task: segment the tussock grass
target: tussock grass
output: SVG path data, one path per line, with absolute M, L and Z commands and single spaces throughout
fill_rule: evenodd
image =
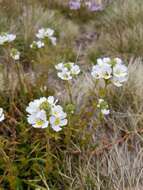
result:
M 143 48 L 142 40 L 143 34 L 143 26 L 142 22 L 143 18 L 143 8 L 142 1 L 140 0 L 135 1 L 133 0 L 116 0 L 109 4 L 109 5 L 102 15 L 97 19 L 99 20 L 95 20 L 96 29 L 100 31 L 99 33 L 101 34 L 98 41 L 96 41 L 95 45 L 92 46 L 91 51 L 94 49 L 97 53 L 113 56 L 117 55 L 123 57 L 127 59 L 128 57 L 128 60 L 131 56 L 138 57 L 142 56 Z

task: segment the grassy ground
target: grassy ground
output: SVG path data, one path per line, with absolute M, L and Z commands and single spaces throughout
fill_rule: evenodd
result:
M 21 67 L 22 85 L 19 81 L 18 74 L 16 66 L 9 63 L 9 80 L 3 78 L 4 66 L 9 60 L 6 61 L 6 55 L 2 48 L 0 48 L 0 106 L 5 110 L 6 120 L 0 123 L 0 190 L 141 190 L 143 183 L 142 169 L 143 165 L 143 79 L 143 64 L 142 60 L 143 54 L 143 9 L 142 0 L 117 0 L 109 2 L 105 1 L 101 2 L 105 5 L 105 10 L 95 13 L 85 10 L 71 11 L 67 6 L 67 1 L 26 0 L 22 1 L 14 0 L 0 0 L 0 32 L 9 32 L 17 34 L 15 45 L 21 52 L 21 56 L 20 63 Z M 54 65 L 62 61 L 76 61 L 83 71 L 77 79 L 73 81 L 71 89 L 75 108 L 75 113 L 68 116 L 69 123 L 60 133 L 50 132 L 45 129 L 34 129 L 27 122 L 25 109 L 30 101 L 39 97 L 53 95 L 58 98 L 60 103 L 66 110 L 70 100 L 64 82 L 57 78 Z M 121 57 L 125 62 L 129 69 L 129 78 L 122 88 L 116 88 L 110 85 L 106 90 L 106 98 L 110 106 L 111 114 L 107 117 L 100 118 L 95 106 L 100 93 L 100 84 L 96 85 L 92 79 L 90 72 L 92 64 L 97 58 L 102 56 Z M 31 50 L 29 46 L 35 38 L 35 34 L 40 27 L 51 27 L 56 31 L 57 41 L 57 46 L 50 45 L 38 51 Z

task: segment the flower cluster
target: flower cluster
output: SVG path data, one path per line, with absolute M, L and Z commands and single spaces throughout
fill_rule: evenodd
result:
M 0 122 L 2 122 L 5 118 L 3 108 L 0 108 Z
M 90 11 L 99 11 L 103 10 L 103 9 L 102 5 L 95 2 L 91 1 L 82 2 L 81 0 L 70 0 L 69 3 L 69 8 L 72 10 L 77 10 L 81 8 L 82 6 L 85 7 Z
M 99 108 L 102 114 L 104 115 L 108 115 L 110 112 L 108 103 L 103 99 L 99 99 L 98 101 L 97 108 Z
M 79 66 L 72 62 L 67 62 L 69 63 L 60 63 L 55 66 L 55 67 L 59 72 L 57 73 L 58 77 L 62 79 L 63 80 L 71 80 L 72 78 L 80 73 L 80 69 Z
M 102 11 L 103 10 L 103 6 L 102 5 L 95 2 L 88 1 L 86 2 L 85 3 L 86 7 L 87 5 L 88 10 L 92 11 L 90 12 L 98 11 Z
M 118 87 L 122 86 L 125 81 L 127 81 L 128 77 L 128 68 L 124 65 L 123 61 L 119 58 L 113 58 L 115 59 L 107 58 L 100 59 L 102 58 L 98 59 L 97 60 L 97 64 L 92 67 L 91 75 L 96 79 L 102 79 L 107 80 L 111 82 L 116 86 Z
M 48 98 L 43 97 L 39 99 L 37 99 L 29 103 L 28 108 L 27 106 L 26 110 L 28 113 L 28 123 L 32 125 L 35 128 L 46 128 L 50 125 L 53 130 L 57 132 L 61 130 L 63 126 L 67 125 L 67 118 L 66 120 L 67 115 L 63 110 L 63 108 L 59 105 L 57 105 L 57 100 L 55 100 L 53 96 L 49 96 Z
M 69 6 L 71 10 L 76 10 L 80 9 L 81 4 L 80 0 L 73 0 L 69 1 Z
M 29 46 L 32 48 L 41 48 L 45 46 L 45 43 L 46 39 L 50 40 L 53 45 L 56 45 L 56 40 L 57 40 L 55 36 L 54 35 L 54 30 L 50 28 L 42 28 L 40 29 L 39 29 L 37 34 L 36 35 L 37 39 L 38 37 L 38 41 L 33 41 L 33 43 Z
M 8 33 L 4 33 L 0 35 L 0 45 L 4 45 L 8 43 L 12 42 L 16 39 L 16 35 Z
M 30 47 L 36 49 L 34 48 L 38 48 L 39 49 L 44 47 L 45 46 L 44 42 L 40 41 L 33 41 L 31 45 L 30 46 Z
M 13 48 L 12 47 L 10 54 L 11 57 L 16 61 L 20 59 L 20 53 L 17 49 Z

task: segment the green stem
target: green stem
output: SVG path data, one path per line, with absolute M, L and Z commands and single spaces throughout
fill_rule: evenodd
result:
M 72 95 L 71 85 L 69 81 L 67 81 L 67 88 L 70 100 L 71 104 L 73 104 L 73 100 Z
M 15 63 L 17 71 L 18 79 L 19 79 L 20 87 L 24 94 L 25 94 L 25 87 L 23 79 L 22 75 L 21 77 L 22 72 L 20 68 L 20 66 L 19 61 L 16 63 Z

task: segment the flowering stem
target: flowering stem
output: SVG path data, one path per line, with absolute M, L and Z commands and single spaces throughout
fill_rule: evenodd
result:
M 10 52 L 9 54 L 10 50 L 8 49 L 11 47 L 8 46 L 6 50 L 4 47 L 5 57 L 6 57 L 4 71 L 4 77 L 5 85 L 4 85 L 6 90 L 10 89 L 9 88 L 10 76 L 10 67 L 11 69 L 10 62 L 10 55 L 9 57 Z
M 71 104 L 73 104 L 73 101 L 71 88 L 71 84 L 68 80 L 67 83 L 67 88 L 70 100 Z
M 20 87 L 24 94 L 25 94 L 25 87 L 24 83 L 23 78 L 21 75 L 22 71 L 21 72 L 19 61 L 16 63 L 15 63 L 17 71 L 18 78 L 20 83 Z

